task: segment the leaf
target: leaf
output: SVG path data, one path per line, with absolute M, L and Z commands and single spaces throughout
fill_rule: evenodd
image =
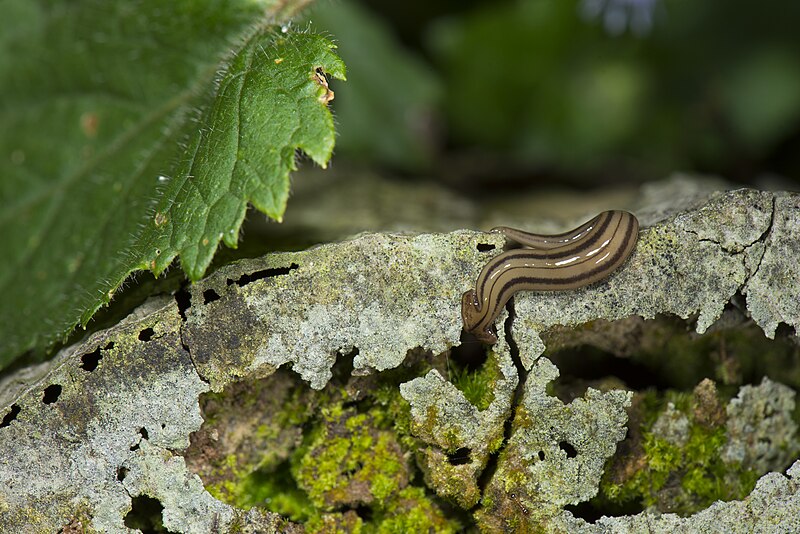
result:
M 295 150 L 303 150 L 321 166 L 329 159 L 334 141 L 333 121 L 326 104 L 329 95 L 323 72 L 343 79 L 344 67 L 327 39 L 307 33 L 284 32 L 261 23 L 271 4 L 248 1 L 212 2 L 142 0 L 138 2 L 39 2 L 5 1 L 0 24 L 0 103 L 3 125 L 0 134 L 0 277 L 0 367 L 25 350 L 45 348 L 81 321 L 85 324 L 134 270 L 146 268 L 160 274 L 177 255 L 192 280 L 203 275 L 220 240 L 234 247 L 248 201 L 278 221 L 286 208 L 289 172 L 295 168 Z M 278 9 L 286 10 L 286 2 L 277 2 Z

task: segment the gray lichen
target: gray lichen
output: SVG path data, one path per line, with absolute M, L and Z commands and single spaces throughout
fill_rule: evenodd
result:
M 660 314 L 673 314 L 685 319 L 696 317 L 696 332 L 703 333 L 721 316 L 725 306 L 738 292 L 748 291 L 748 301 L 759 302 L 784 295 L 780 309 L 795 310 L 796 300 L 787 296 L 800 294 L 797 264 L 779 263 L 774 269 L 785 274 L 771 276 L 768 283 L 756 283 L 751 280 L 761 280 L 762 247 L 756 246 L 762 237 L 781 250 L 796 244 L 796 239 L 783 232 L 770 232 L 772 193 L 739 190 L 713 197 L 696 211 L 675 213 L 640 232 L 639 243 L 626 268 L 612 275 L 607 282 L 568 293 L 527 293 L 516 297 L 516 309 L 520 319 L 514 323 L 514 336 L 521 349 L 525 345 L 533 356 L 523 362 L 528 368 L 545 347 L 539 334 L 555 326 L 577 326 L 599 318 L 611 321 L 636 316 L 651 319 Z M 774 334 L 775 312 L 764 317 L 761 307 L 751 311 L 754 319 L 770 337 Z M 780 314 L 781 320 L 796 328 L 800 325 L 800 317 L 789 313 Z M 746 214 L 739 223 L 727 213 Z M 710 230 L 713 221 L 726 229 Z
M 736 397 L 727 406 L 729 441 L 723 453 L 723 458 L 727 461 L 736 461 L 761 473 L 782 465 L 788 464 L 800 447 L 797 434 L 798 426 L 794 419 L 796 392 L 790 388 L 765 377 L 759 386 L 743 386 Z
M 537 531 L 566 505 L 588 500 L 596 494 L 605 460 L 614 453 L 617 442 L 624 437 L 627 418 L 625 407 L 630 403 L 630 393 L 618 390 L 605 393 L 589 388 L 583 398 L 579 398 L 566 405 L 546 392 L 547 384 L 558 376 L 558 369 L 543 357 L 536 363 L 528 376 L 520 405 L 516 408 L 511 437 L 499 457 L 497 472 L 487 486 L 483 499 L 483 506 L 476 514 L 480 528 L 490 531 Z
M 448 234 L 394 235 L 372 234 L 334 245 L 324 245 L 304 252 L 275 254 L 256 261 L 246 261 L 226 267 L 192 288 L 192 302 L 203 302 L 203 293 L 212 290 L 222 298 L 203 306 L 193 306 L 188 310 L 184 338 L 197 363 L 200 372 L 217 391 L 230 380 L 243 374 L 268 374 L 286 362 L 316 389 L 321 389 L 330 378 L 330 369 L 339 354 L 358 350 L 354 363 L 355 374 L 393 368 L 401 363 L 409 350 L 419 347 L 439 354 L 458 342 L 461 329 L 459 306 L 463 280 L 473 279 L 486 255 L 475 247 L 483 235 L 474 232 L 458 231 Z M 242 273 L 264 273 L 264 278 L 242 284 Z M 493 237 L 489 239 L 499 245 L 499 237 Z
M 0 531 L 53 531 L 77 523 L 102 532 L 127 532 L 126 519 L 140 497 L 160 502 L 164 527 L 174 532 L 275 530 L 297 528 L 267 511 L 243 510 L 214 498 L 186 463 L 183 452 L 203 423 L 198 396 L 246 381 L 256 381 L 287 365 L 317 390 L 329 383 L 332 367 L 341 354 L 354 354 L 353 375 L 366 375 L 396 368 L 412 353 L 441 358 L 460 343 L 459 297 L 474 281 L 482 265 L 503 247 L 499 235 L 459 230 L 448 234 L 368 234 L 301 252 L 275 254 L 226 266 L 190 288 L 191 305 L 187 310 L 171 298 L 154 298 L 123 322 L 64 349 L 50 362 L 6 377 L 0 387 Z M 664 314 L 685 318 L 701 334 L 723 319 L 725 307 L 741 293 L 753 321 L 771 338 L 780 324 L 800 326 L 800 195 L 743 190 L 709 194 L 706 187 L 688 187 L 679 195 L 675 182 L 643 191 L 637 211 L 644 224 L 637 250 L 624 268 L 603 283 L 567 294 L 518 294 L 508 326 L 511 338 L 502 340 L 483 365 L 495 370 L 488 407 L 478 407 L 438 370 L 412 380 L 398 388 L 409 404 L 410 438 L 424 444 L 415 457 L 433 491 L 465 508 L 477 504 L 476 516 L 485 529 L 504 526 L 574 532 L 715 530 L 748 531 L 779 525 L 790 530 L 800 514 L 799 461 L 785 473 L 765 473 L 748 498 L 714 505 L 689 517 L 647 512 L 588 523 L 563 508 L 590 499 L 598 492 L 604 465 L 626 433 L 629 391 L 591 389 L 566 403 L 547 390 L 559 370 L 543 357 L 545 342 L 594 324 L 648 320 Z M 654 431 L 676 448 L 688 442 L 681 421 L 721 428 L 719 420 L 704 424 L 702 417 L 727 417 L 727 457 L 762 472 L 779 470 L 797 456 L 796 426 L 791 417 L 793 391 L 771 380 L 741 391 L 723 416 L 715 409 L 697 416 L 663 413 Z M 382 511 L 384 524 L 402 528 L 402 510 L 413 510 L 418 521 L 446 521 L 420 488 L 408 486 L 392 493 L 395 505 Z M 350 513 L 319 515 L 319 523 L 354 524 L 362 521 Z M 392 446 L 400 459 L 407 444 L 401 435 Z M 469 462 L 451 461 L 459 449 L 469 450 Z M 380 439 L 380 432 L 364 430 L 371 439 Z M 205 444 L 215 447 L 212 433 Z
M 703 533 L 725 532 L 736 533 L 767 532 L 800 532 L 800 461 L 796 461 L 784 474 L 775 472 L 768 473 L 760 479 L 752 493 L 745 500 L 714 503 L 707 509 L 688 517 L 681 517 L 675 514 L 657 514 L 648 512 L 626 517 L 602 517 L 592 524 L 574 517 L 569 511 L 565 511 L 549 523 L 549 530 L 556 532 L 569 532 L 578 534 L 647 532 L 652 533 L 696 532 Z
M 438 371 L 432 369 L 427 375 L 400 385 L 400 393 L 410 405 L 411 421 L 411 433 L 428 445 L 417 453 L 420 465 L 428 483 L 439 495 L 451 499 L 467 510 L 471 508 L 481 499 L 478 477 L 486 466 L 490 455 L 499 449 L 503 441 L 503 425 L 510 413 L 518 378 L 507 343 L 502 339 L 492 352 L 486 365 L 496 365 L 501 371 L 488 387 L 492 390 L 493 400 L 486 409 L 481 410 L 470 402 L 452 383 L 444 379 Z M 464 458 L 454 463 L 447 457 L 460 451 Z

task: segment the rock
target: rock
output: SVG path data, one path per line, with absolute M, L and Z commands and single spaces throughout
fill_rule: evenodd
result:
M 725 456 L 764 473 L 748 498 L 714 504 L 687 517 L 651 510 L 629 516 L 600 518 L 592 525 L 569 508 L 596 495 L 606 463 L 617 447 L 624 451 L 630 390 L 589 388 L 569 401 L 558 400 L 549 389 L 559 370 L 542 355 L 550 343 L 579 345 L 588 342 L 613 348 L 623 339 L 625 356 L 648 342 L 649 328 L 667 316 L 682 318 L 695 336 L 738 327 L 748 314 L 768 338 L 797 339 L 800 314 L 800 194 L 744 190 L 714 193 L 708 183 L 679 178 L 644 188 L 632 207 L 643 223 L 639 244 L 629 263 L 603 283 L 568 293 L 522 293 L 516 297 L 512 314 L 498 318 L 500 340 L 480 369 L 486 373 L 474 386 L 487 395 L 483 404 L 460 389 L 441 363 L 461 341 L 460 297 L 474 282 L 483 264 L 503 248 L 499 235 L 464 230 L 423 234 L 370 233 L 300 252 L 277 253 L 224 266 L 176 298 L 155 297 L 119 324 L 63 349 L 48 363 L 7 375 L 0 384 L 0 530 L 12 532 L 89 528 L 104 532 L 125 532 L 139 527 L 142 506 L 160 510 L 160 522 L 171 532 L 279 531 L 303 528 L 270 512 L 235 507 L 212 496 L 185 460 L 201 441 L 212 453 L 219 435 L 209 431 L 190 441 L 203 424 L 199 398 L 211 391 L 224 396 L 244 382 L 254 382 L 289 367 L 312 387 L 313 405 L 339 407 L 339 416 L 328 415 L 328 436 L 350 434 L 386 443 L 400 465 L 390 507 L 376 502 L 374 492 L 350 502 L 369 503 L 384 525 L 437 525 L 446 530 L 454 524 L 407 469 L 413 455 L 432 490 L 458 507 L 471 508 L 482 527 L 581 532 L 759 530 L 779 525 L 786 531 L 798 530 L 800 461 L 784 472 L 786 463 L 798 459 L 796 428 L 789 415 L 795 392 L 774 376 L 755 387 L 745 386 L 725 410 L 712 384 L 697 388 L 693 410 L 664 415 L 655 429 L 674 448 L 691 442 L 691 424 L 726 430 Z M 302 427 L 281 433 L 275 454 L 289 463 L 300 457 Z M 324 510 L 311 521 L 318 525 L 355 525 L 367 521 L 348 510 Z M 741 377 L 744 371 L 731 363 L 735 347 L 719 347 L 718 361 L 728 377 Z M 333 365 L 352 354 L 352 378 L 331 382 Z M 383 378 L 403 369 L 410 355 L 425 362 L 400 382 Z M 258 469 L 258 456 L 247 441 L 248 460 L 231 465 Z M 260 418 L 243 418 L 226 428 L 241 430 Z M 308 448 L 303 473 L 318 473 Z M 356 420 L 380 427 L 355 430 L 347 425 Z M 786 367 L 785 379 L 794 389 L 796 372 Z M 486 220 L 498 220 L 498 208 L 487 214 L 475 209 Z M 796 347 L 783 353 L 796 364 Z M 751 448 L 748 436 L 764 436 Z M 586 218 L 577 214 L 561 228 Z M 414 523 L 403 523 L 413 509 Z M 676 423 L 691 422 L 688 431 Z

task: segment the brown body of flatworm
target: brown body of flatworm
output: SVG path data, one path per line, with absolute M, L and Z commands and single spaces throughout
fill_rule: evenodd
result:
M 603 280 L 620 267 L 633 252 L 638 238 L 639 222 L 633 214 L 623 211 L 606 211 L 575 229 L 556 235 L 539 235 L 501 226 L 491 231 L 503 233 L 508 240 L 524 246 L 501 253 L 486 264 L 477 278 L 476 289 L 465 292 L 462 297 L 462 317 L 465 330 L 473 334 L 481 341 L 492 344 L 498 340 L 492 326 L 494 321 L 509 299 L 518 291 L 525 290 L 544 291 L 559 291 L 575 289 Z

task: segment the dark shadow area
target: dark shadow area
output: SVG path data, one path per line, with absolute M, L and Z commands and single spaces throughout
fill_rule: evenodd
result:
M 124 519 L 125 526 L 132 529 L 138 529 L 144 534 L 175 534 L 164 528 L 162 515 L 164 508 L 159 500 L 146 495 L 140 495 L 132 499 L 132 507 Z
M 241 287 L 253 282 L 267 278 L 288 275 L 291 271 L 299 268 L 299 264 L 293 263 L 288 267 L 274 268 L 261 270 L 250 273 L 241 275 L 237 280 L 227 279 L 226 283 L 230 286 L 234 284 L 234 283 Z
M 21 410 L 21 408 L 16 404 L 12 404 L 9 411 L 5 415 L 0 423 L 0 428 L 8 427 L 17 417 Z
M 155 333 L 153 328 L 148 327 L 138 333 L 138 339 L 144 342 L 149 342 L 152 338 L 154 334 Z
M 215 301 L 220 299 L 220 297 L 217 293 L 213 288 L 208 288 L 203 293 L 204 304 L 208 304 Z
M 62 391 L 62 386 L 58 384 L 53 384 L 44 389 L 43 398 L 42 400 L 44 404 L 51 404 L 55 403 L 58 399 Z
M 471 463 L 471 449 L 466 447 L 462 447 L 451 453 L 447 453 L 448 460 L 451 465 L 465 465 Z
M 174 293 L 174 297 L 176 301 L 178 308 L 179 313 L 183 321 L 186 321 L 186 312 L 191 306 L 191 294 L 184 286 Z

